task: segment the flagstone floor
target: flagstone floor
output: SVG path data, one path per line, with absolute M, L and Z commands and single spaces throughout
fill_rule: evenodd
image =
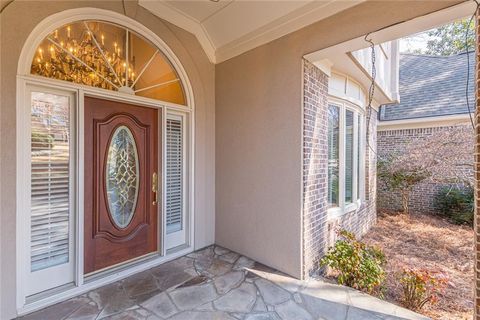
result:
M 335 285 L 322 280 L 313 280 L 303 281 L 297 280 L 236 253 L 217 246 L 211 246 L 125 279 L 23 317 L 19 319 L 52 320 L 83 320 L 106 319 L 129 320 L 157 320 L 161 319 L 182 320 L 337 320 L 351 319 L 356 320 L 370 319 L 374 320 L 427 319 L 410 311 L 346 287 Z

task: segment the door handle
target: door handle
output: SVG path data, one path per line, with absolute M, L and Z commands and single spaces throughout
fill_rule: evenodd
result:
M 154 172 L 152 176 L 152 191 L 154 194 L 154 199 L 152 203 L 153 205 L 157 205 L 158 201 L 158 176 L 156 172 Z

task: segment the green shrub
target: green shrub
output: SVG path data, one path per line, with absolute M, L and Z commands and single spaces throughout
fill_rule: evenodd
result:
M 435 196 L 435 204 L 438 209 L 440 214 L 445 216 L 454 223 L 459 224 L 467 224 L 473 227 L 474 211 L 474 191 L 470 188 L 461 189 L 455 188 L 444 188 Z
M 445 288 L 447 282 L 445 277 L 443 277 L 439 274 L 425 269 L 404 269 L 400 276 L 400 281 L 403 291 L 402 304 L 407 308 L 416 311 L 420 310 L 426 303 L 436 303 L 438 299 L 437 295 Z
M 339 284 L 349 286 L 370 293 L 378 293 L 385 278 L 385 273 L 382 266 L 386 263 L 385 255 L 380 249 L 366 244 L 357 240 L 353 234 L 343 230 L 339 232 L 341 239 L 337 241 L 333 247 L 331 247 L 320 263 L 323 266 L 328 266 L 338 273 L 337 280 Z

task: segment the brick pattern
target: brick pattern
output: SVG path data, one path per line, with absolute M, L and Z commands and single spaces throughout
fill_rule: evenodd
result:
M 328 108 L 328 76 L 306 60 L 304 61 L 303 142 L 303 221 L 302 229 L 303 237 L 303 276 L 307 278 L 313 276 L 319 272 L 319 261 L 330 245 L 334 243 L 336 235 L 334 231 L 338 228 L 344 228 L 353 232 L 358 236 L 364 235 L 376 220 L 376 141 L 377 113 L 372 110 L 370 124 L 370 146 L 375 150 L 371 151 L 369 146 L 365 146 L 366 164 L 365 201 L 358 210 L 348 213 L 335 220 L 328 220 L 327 210 L 328 206 L 327 190 L 328 174 L 327 164 L 328 154 L 327 144 L 328 124 L 327 112 Z
M 460 124 L 462 125 L 452 126 L 429 128 L 401 129 L 384 131 L 378 132 L 378 156 L 382 157 L 390 155 L 401 154 L 404 150 L 413 140 L 420 141 L 440 132 L 450 132 L 454 130 L 465 130 L 470 131 L 472 126 L 468 125 Z M 447 184 L 431 182 L 423 182 L 416 185 L 412 190 L 409 201 L 409 206 L 412 212 L 423 213 L 436 213 L 435 197 L 441 189 L 448 185 Z M 378 181 L 378 201 L 377 205 L 380 210 L 398 211 L 402 211 L 402 201 L 400 192 L 386 190 L 382 181 Z M 465 163 L 471 163 L 472 159 L 465 159 Z
M 304 67 L 303 144 L 303 273 L 304 277 L 311 276 L 318 268 L 318 262 L 325 252 L 327 245 L 327 178 L 327 161 L 328 157 L 327 138 L 328 120 L 327 116 L 328 104 L 328 76 L 321 71 L 312 64 L 305 60 Z
M 475 219 L 474 223 L 475 229 L 475 266 L 475 319 L 480 320 L 480 221 L 479 217 L 480 207 L 480 110 L 480 85 L 479 87 L 480 72 L 480 11 L 477 11 L 476 18 L 476 51 L 477 55 L 476 60 L 476 100 L 475 123 L 475 129 L 476 135 L 475 139 L 476 143 L 475 148 L 475 212 Z

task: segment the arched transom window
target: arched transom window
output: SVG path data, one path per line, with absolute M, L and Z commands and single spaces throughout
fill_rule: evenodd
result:
M 186 101 L 184 90 L 178 74 L 168 60 L 158 48 L 138 34 L 126 28 L 111 23 L 98 21 L 80 21 L 63 26 L 55 30 L 42 41 L 37 49 L 32 62 L 31 70 L 32 74 L 100 88 L 133 94 L 144 97 L 185 105 Z

